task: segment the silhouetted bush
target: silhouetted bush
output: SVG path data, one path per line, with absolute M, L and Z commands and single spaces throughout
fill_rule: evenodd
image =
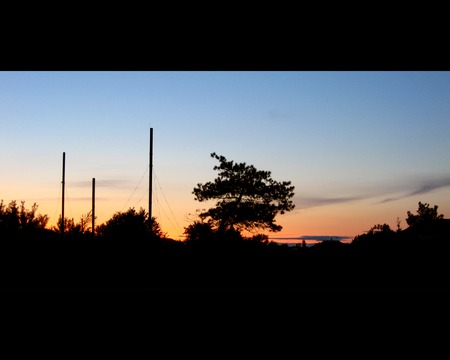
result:
M 79 226 L 68 220 L 65 236 L 61 236 L 58 228 L 50 229 L 45 228 L 49 217 L 36 214 L 37 204 L 30 211 L 13 201 L 7 206 L 0 202 L 0 273 L 2 285 L 12 287 L 164 287 L 173 286 L 190 287 L 194 286 L 215 287 L 333 287 L 352 286 L 356 287 L 447 286 L 450 269 L 450 220 L 435 216 L 431 221 L 418 221 L 404 230 L 392 231 L 387 224 L 374 225 L 367 233 L 356 236 L 351 243 L 347 244 L 336 241 L 324 241 L 310 247 L 290 246 L 269 241 L 268 235 L 259 234 L 247 238 L 233 228 L 223 231 L 211 227 L 210 223 L 194 222 L 185 229 L 186 241 L 177 241 L 167 238 L 154 217 L 149 221 L 147 212 L 130 209 L 126 212 L 114 214 L 110 220 L 97 227 L 95 238 L 87 226 Z
M 19 206 L 16 201 L 11 201 L 7 207 L 4 203 L 2 199 L 0 202 L 0 240 L 11 240 L 28 239 L 37 236 L 37 235 L 42 236 L 44 230 L 47 224 L 49 219 L 47 215 L 36 214 L 38 206 L 35 202 L 30 210 L 25 208 L 25 203 L 23 200 Z

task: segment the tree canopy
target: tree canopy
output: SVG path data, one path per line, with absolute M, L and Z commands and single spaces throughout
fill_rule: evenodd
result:
M 98 236 L 106 240 L 117 239 L 124 239 L 141 240 L 159 238 L 165 238 L 166 234 L 161 230 L 160 226 L 155 217 L 149 218 L 149 214 L 142 208 L 137 212 L 133 207 L 124 212 L 117 212 L 104 224 L 97 227 L 97 232 Z
M 38 231 L 45 229 L 50 217 L 46 215 L 37 214 L 38 205 L 35 202 L 30 210 L 26 209 L 24 200 L 18 205 L 16 201 L 11 201 L 7 207 L 1 199 L 0 204 L 0 238 L 13 238 L 27 236 L 34 234 Z
M 409 210 L 407 213 L 408 217 L 407 217 L 406 221 L 409 226 L 424 224 L 428 223 L 434 220 L 443 219 L 445 215 L 441 214 L 439 216 L 437 211 L 438 207 L 436 204 L 432 209 L 428 203 L 423 203 L 419 202 L 418 205 L 417 215 L 412 214 Z
M 231 229 L 252 231 L 258 229 L 273 231 L 279 231 L 283 228 L 275 223 L 275 216 L 290 211 L 295 207 L 291 199 L 294 195 L 294 188 L 289 181 L 278 182 L 271 178 L 271 172 L 258 170 L 252 165 L 244 163 L 236 163 L 229 161 L 223 156 L 212 153 L 211 156 L 219 161 L 219 165 L 214 166 L 214 170 L 219 171 L 218 176 L 214 181 L 203 184 L 199 183 L 194 189 L 195 200 L 201 202 L 211 200 L 217 200 L 215 206 L 199 214 L 199 217 L 203 220 L 207 219 L 218 231 L 225 231 Z

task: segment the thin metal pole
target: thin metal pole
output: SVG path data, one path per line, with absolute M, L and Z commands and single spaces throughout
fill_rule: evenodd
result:
M 92 178 L 92 235 L 95 236 L 95 178 Z
M 150 144 L 149 165 L 149 200 L 148 209 L 149 217 L 149 221 L 151 221 L 152 217 L 152 178 L 153 158 L 153 128 L 150 128 Z
M 63 156 L 62 175 L 62 203 L 61 222 L 61 234 L 62 238 L 64 236 L 65 222 L 64 206 L 65 196 L 65 152 L 63 152 Z

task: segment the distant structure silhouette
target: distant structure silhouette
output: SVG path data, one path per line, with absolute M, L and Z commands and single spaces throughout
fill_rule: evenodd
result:
M 92 178 L 92 236 L 95 236 L 95 178 Z
M 148 211 L 149 221 L 151 221 L 152 217 L 152 180 L 153 160 L 153 128 L 150 128 L 150 142 L 149 163 L 149 192 Z
M 61 222 L 61 237 L 65 236 L 64 235 L 65 223 L 65 214 L 64 209 L 65 205 L 64 200 L 65 202 L 65 152 L 63 152 L 62 174 L 62 203 Z

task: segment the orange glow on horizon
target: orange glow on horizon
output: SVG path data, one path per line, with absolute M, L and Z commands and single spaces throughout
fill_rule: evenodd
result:
M 344 236 L 350 237 L 342 242 L 350 242 L 355 236 L 363 234 L 376 224 L 388 224 L 393 231 L 397 229 L 397 217 L 401 222 L 401 228 L 408 228 L 405 220 L 408 211 L 416 212 L 418 201 L 439 205 L 439 212 L 448 217 L 448 205 L 442 200 L 447 193 L 443 189 L 425 197 L 413 197 L 394 203 L 378 204 L 376 199 L 351 203 L 337 204 L 306 209 L 297 209 L 286 214 L 277 216 L 276 223 L 282 226 L 282 231 L 273 233 L 267 232 L 259 232 L 268 235 L 270 241 L 286 243 L 302 243 L 301 236 L 327 236 L 331 237 Z M 198 203 L 193 200 L 190 193 L 176 189 L 170 189 L 166 199 L 173 209 L 161 208 L 167 205 L 162 197 L 159 203 L 155 203 L 152 212 L 160 226 L 163 233 L 169 238 L 180 241 L 184 240 L 184 228 L 194 221 L 195 209 L 199 207 Z M 14 200 L 19 204 L 24 200 L 26 209 L 30 210 L 35 202 L 38 206 L 37 214 L 49 216 L 47 228 L 54 228 L 61 213 L 61 193 L 58 198 L 58 187 L 47 187 L 35 189 L 31 187 L 26 187 L 20 190 L 18 186 L 12 185 L 3 189 L 3 194 L 0 198 L 5 206 Z M 112 191 L 102 188 L 97 191 L 98 197 L 96 201 L 96 226 L 106 223 L 116 212 L 124 212 L 131 208 L 138 210 L 142 207 L 146 210 L 146 197 L 141 197 L 142 192 L 136 198 L 141 200 L 132 200 L 128 202 L 130 191 L 121 189 Z M 91 209 L 90 188 L 69 188 L 65 204 L 65 217 L 74 220 L 75 224 L 79 222 L 82 215 L 86 215 Z M 305 240 L 306 244 L 311 244 L 318 241 L 312 240 Z M 39 197 L 34 196 L 39 189 Z M 10 195 L 5 198 L 4 193 Z

